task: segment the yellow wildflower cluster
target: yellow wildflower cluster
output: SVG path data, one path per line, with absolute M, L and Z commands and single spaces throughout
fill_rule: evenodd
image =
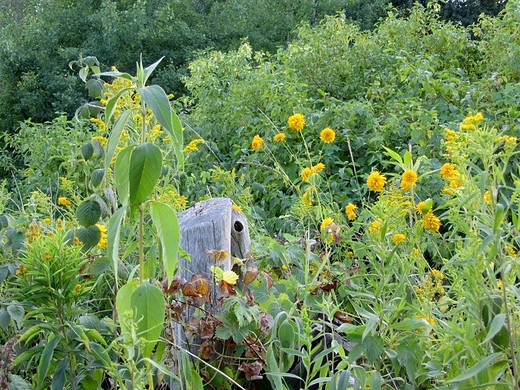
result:
M 196 152 L 199 150 L 198 147 L 199 144 L 204 143 L 204 140 L 200 138 L 196 139 L 195 139 L 189 142 L 183 150 L 183 152 L 187 154 Z
M 108 141 L 109 140 L 105 137 L 100 135 L 96 135 L 91 138 L 91 141 L 98 141 L 103 147 L 107 145 Z
M 254 136 L 251 147 L 252 147 L 253 150 L 258 150 L 263 146 L 264 142 L 264 141 L 258 134 Z
M 352 221 L 356 219 L 357 217 L 357 215 L 355 211 L 357 208 L 357 206 L 351 203 L 348 203 L 345 208 L 345 212 L 349 221 Z
M 63 206 L 68 207 L 71 205 L 71 201 L 66 197 L 58 197 L 58 203 Z
M 482 113 L 479 112 L 473 116 L 470 116 L 466 117 L 460 125 L 459 128 L 462 131 L 470 131 L 475 130 L 476 126 L 477 125 L 481 122 L 482 122 L 484 118 L 482 114 Z
M 90 122 L 96 125 L 97 125 L 98 131 L 98 133 L 105 133 L 106 131 L 106 125 L 104 121 L 98 118 L 90 118 Z
M 29 224 L 29 228 L 25 235 L 27 239 L 28 243 L 31 243 L 41 235 L 41 230 L 38 224 L 34 223 L 30 223 L 32 224 Z
M 182 211 L 187 208 L 188 203 L 188 199 L 184 195 L 180 195 L 174 190 L 170 189 L 162 192 L 158 199 L 160 202 L 168 204 L 173 207 L 177 211 Z
M 378 220 L 376 220 L 371 222 L 368 229 L 369 229 L 369 233 L 373 236 L 380 236 L 381 234 L 382 223 Z
M 497 142 L 500 143 L 504 142 L 503 148 L 505 153 L 510 153 L 516 148 L 517 142 L 517 137 L 507 135 L 504 135 L 497 137 Z
M 504 249 L 509 256 L 515 257 L 517 253 L 517 251 L 511 246 L 508 245 L 504 247 Z
M 300 113 L 296 113 L 288 118 L 288 122 L 287 122 L 289 127 L 292 131 L 297 132 L 301 131 L 304 127 L 305 123 L 305 119 L 304 115 Z
M 155 140 L 160 136 L 164 133 L 163 132 L 160 125 L 158 124 L 154 125 L 154 127 L 153 125 L 148 134 L 149 139 L 151 142 Z
M 29 274 L 29 269 L 25 267 L 23 263 L 20 263 L 17 268 L 15 272 L 15 275 L 19 277 L 24 277 L 28 272 Z
M 99 229 L 101 233 L 101 236 L 99 242 L 97 243 L 97 247 L 103 249 L 107 248 L 108 243 L 107 238 L 107 228 L 105 225 L 101 224 L 96 224 L 96 225 Z
M 445 294 L 445 290 L 442 284 L 444 278 L 444 274 L 438 270 L 432 269 L 426 276 L 424 282 L 419 285 L 414 285 L 413 287 L 414 291 L 419 299 L 424 302 L 429 302 L 433 301 L 436 296 L 442 296 Z

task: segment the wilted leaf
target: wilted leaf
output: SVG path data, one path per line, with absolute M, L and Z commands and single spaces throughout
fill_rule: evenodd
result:
M 256 361 L 252 363 L 247 363 L 243 362 L 240 368 L 238 369 L 244 372 L 247 380 L 259 380 L 263 378 L 260 374 L 260 373 L 262 369 L 262 365 L 260 362 Z
M 246 286 L 253 282 L 255 280 L 259 273 L 258 268 L 254 267 L 255 268 L 248 268 L 244 277 L 244 281 L 243 281 Z

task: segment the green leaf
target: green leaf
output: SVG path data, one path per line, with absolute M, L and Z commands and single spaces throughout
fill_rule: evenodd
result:
M 401 165 L 403 164 L 403 161 L 400 155 L 396 152 L 384 146 L 383 147 L 386 151 L 389 156 L 393 158 L 393 159 Z
M 94 152 L 94 150 L 93 146 L 90 142 L 81 146 L 81 152 L 84 159 L 85 160 L 89 160 L 92 156 Z
M 99 168 L 92 171 L 90 180 L 90 184 L 94 187 L 98 187 L 102 182 L 105 174 L 105 169 L 101 168 Z
M 446 382 L 449 383 L 458 382 L 469 379 L 476 375 L 485 369 L 496 359 L 502 355 L 502 353 L 495 353 L 491 355 L 480 361 L 463 373 L 452 379 Z
M 70 363 L 70 359 L 68 358 L 64 358 L 66 359 L 61 360 L 53 374 L 52 378 L 51 389 L 52 390 L 62 390 L 65 386 L 65 374 L 67 367 Z
M 25 310 L 24 310 L 23 306 L 14 304 L 12 305 L 7 306 L 7 311 L 12 319 L 18 322 L 22 320 L 25 314 Z
M 158 239 L 160 244 L 163 267 L 169 282 L 171 282 L 177 267 L 178 257 L 178 249 L 180 241 L 180 232 L 179 225 L 175 211 L 169 206 L 170 205 L 154 201 L 150 203 L 150 212 L 152 220 L 158 235 Z
M 170 103 L 166 94 L 160 86 L 153 85 L 146 88 L 139 89 L 139 93 L 146 104 L 152 111 L 157 120 L 169 135 L 172 143 L 174 154 L 181 169 L 184 167 L 183 142 L 183 133 L 181 123 L 177 115 L 171 107 Z
M 129 332 L 130 329 L 124 321 L 124 317 L 125 313 L 129 312 L 133 313 L 133 308 L 131 302 L 131 297 L 133 293 L 139 286 L 139 281 L 136 279 L 132 279 L 119 289 L 117 293 L 116 300 L 116 310 L 119 319 L 121 323 L 121 327 L 123 332 Z
M 129 198 L 130 194 L 130 162 L 132 153 L 136 145 L 131 145 L 122 150 L 118 155 L 116 160 L 115 167 L 115 179 L 117 191 L 120 201 L 122 205 L 128 205 Z
M 99 220 L 101 216 L 101 208 L 98 202 L 92 199 L 88 199 L 79 205 L 76 212 L 77 219 L 79 224 L 87 228 L 91 226 L 96 224 Z
M 154 347 L 162 332 L 164 322 L 165 310 L 165 303 L 162 291 L 157 287 L 145 280 L 131 295 L 131 305 L 135 311 L 135 320 L 137 323 L 137 332 L 138 336 L 144 338 L 147 342 L 141 351 L 144 357 L 150 357 Z
M 126 94 L 130 92 L 129 91 L 135 89 L 132 87 L 126 87 L 128 88 L 124 88 L 116 93 L 110 100 L 108 100 L 105 111 L 105 124 L 106 122 L 108 128 L 110 127 L 110 123 L 113 115 L 116 109 L 117 105 L 118 102 L 121 97 Z
M 122 221 L 124 216 L 126 212 L 127 206 L 123 206 L 114 213 L 110 219 L 108 224 L 107 239 L 108 242 L 107 251 L 108 258 L 113 267 L 116 287 L 118 284 L 118 276 L 119 254 L 119 246 L 121 226 Z
M 102 362 L 103 366 L 107 369 L 111 367 L 112 361 L 108 353 L 105 348 L 98 344 L 94 342 L 91 342 L 90 345 L 91 350 L 95 358 L 101 362 Z
M 101 238 L 101 232 L 98 226 L 94 225 L 85 228 L 81 228 L 76 231 L 76 235 L 83 244 L 82 251 L 86 251 L 92 248 L 98 244 Z
M 9 325 L 11 317 L 9 313 L 4 308 L 0 308 L 0 328 L 7 328 Z
M 145 68 L 144 71 L 143 85 L 146 84 L 147 81 L 151 74 L 159 64 L 164 58 L 164 56 L 159 59 L 159 60 Z
M 105 161 L 105 171 L 109 171 L 108 170 L 110 166 L 117 146 L 118 146 L 121 135 L 131 114 L 132 114 L 134 110 L 130 109 L 123 112 L 112 127 L 110 133 L 106 152 Z
M 153 190 L 161 174 L 162 164 L 162 154 L 159 148 L 155 145 L 151 143 L 145 143 L 134 148 L 131 154 L 129 172 L 129 184 L 130 196 L 129 194 L 130 203 L 136 205 L 143 203 Z
M 488 333 L 486 337 L 482 343 L 485 343 L 489 341 L 501 330 L 504 325 L 506 320 L 506 316 L 504 313 L 500 313 L 494 317 L 490 325 Z
M 366 353 L 367 357 L 371 363 L 374 363 L 381 355 L 384 351 L 384 343 L 382 339 L 378 336 L 372 336 L 368 335 L 363 341 L 363 345 L 366 349 Z
M 46 385 L 44 382 L 51 364 L 55 348 L 59 343 L 62 337 L 58 334 L 49 341 L 45 346 L 42 352 L 36 375 L 36 382 L 39 386 L 38 385 L 38 389 L 42 389 L 46 387 Z
M 9 381 L 9 390 L 32 390 L 32 386 L 28 383 L 21 377 L 17 375 L 11 374 L 9 376 L 10 383 Z

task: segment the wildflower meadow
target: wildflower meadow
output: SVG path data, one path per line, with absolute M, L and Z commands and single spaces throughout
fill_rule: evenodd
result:
M 391 10 L 373 31 L 363 31 L 340 15 L 327 18 L 316 27 L 301 25 L 296 39 L 274 55 L 253 51 L 246 41 L 233 52 L 201 51 L 183 81 L 189 94 L 175 97 L 152 80 L 161 59 L 151 65 L 138 62 L 135 71 L 101 70 L 96 58 L 87 57 L 71 62 L 93 100 L 78 108 L 75 119 L 60 115 L 47 123 L 22 122 L 18 133 L 6 136 L 4 141 L 22 161 L 0 185 L 0 389 L 342 389 L 520 389 L 520 169 L 519 162 L 520 105 L 520 1 L 511 0 L 498 17 L 483 17 L 468 29 L 440 20 L 436 3 L 417 5 L 404 17 Z M 225 196 L 248 222 L 252 247 L 246 257 L 207 247 L 208 269 L 188 280 L 179 277 L 180 259 L 190 257 L 180 245 L 179 213 L 203 201 Z M 179 328 L 190 343 L 190 348 L 179 347 Z M 221 299 L 211 300 L 211 284 L 218 286 Z M 222 269 L 222 259 L 232 260 L 233 269 Z

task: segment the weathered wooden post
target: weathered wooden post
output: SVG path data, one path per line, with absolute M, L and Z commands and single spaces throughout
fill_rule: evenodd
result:
M 215 282 L 209 266 L 216 265 L 226 271 L 232 268 L 232 257 L 245 258 L 251 250 L 251 243 L 247 221 L 244 215 L 233 209 L 231 201 L 227 198 L 214 198 L 199 203 L 178 215 L 181 237 L 180 246 L 190 257 L 190 261 L 184 258 L 180 260 L 178 275 L 182 279 L 190 281 L 193 275 L 201 275 L 211 283 L 211 305 L 216 306 L 220 295 L 219 287 Z M 187 350 L 196 351 L 188 345 L 186 336 L 183 328 L 180 324 L 176 324 L 175 329 L 176 344 L 180 347 Z M 211 259 L 208 253 L 212 251 L 222 251 L 230 254 L 216 263 Z M 186 307 L 185 318 L 190 318 L 195 309 L 190 307 Z M 182 373 L 182 366 L 177 373 Z M 170 383 L 171 388 L 177 387 Z M 193 345 L 199 344 L 194 340 Z

